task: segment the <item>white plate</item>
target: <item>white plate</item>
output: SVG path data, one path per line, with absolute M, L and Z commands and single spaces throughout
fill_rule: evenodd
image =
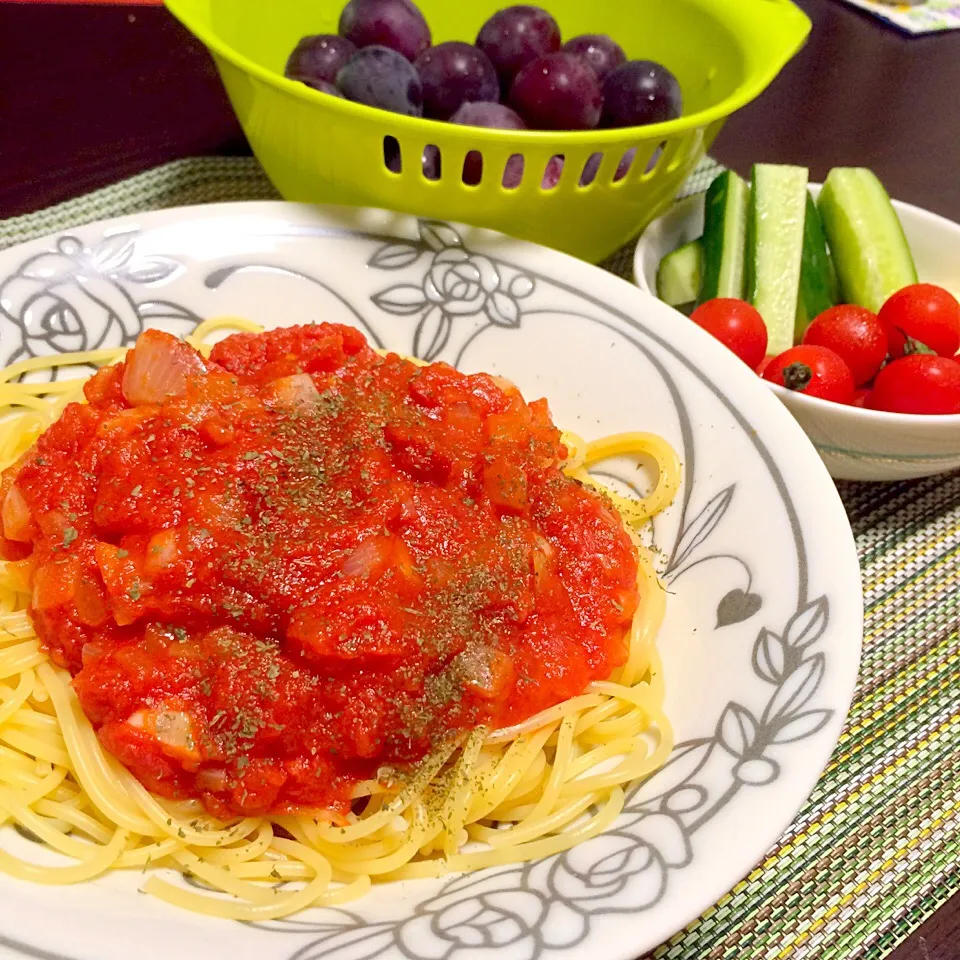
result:
M 886 481 L 913 478 L 960 468 L 960 415 L 908 415 L 876 411 L 820 400 L 768 383 L 764 384 L 788 407 L 817 449 L 832 476 L 839 479 Z M 960 298 L 960 224 L 896 199 L 892 202 L 904 229 L 921 281 L 942 285 Z M 704 193 L 682 199 L 647 228 L 641 236 L 634 254 L 634 274 L 638 287 L 655 295 L 657 269 L 664 255 L 703 233 Z M 810 193 L 817 198 L 821 184 L 810 184 Z
M 860 578 L 852 536 L 833 484 L 799 427 L 753 375 L 711 338 L 632 285 L 563 255 L 489 233 L 382 213 L 263 202 L 173 210 L 95 224 L 0 254 L 0 364 L 22 356 L 128 343 L 147 325 L 185 332 L 201 317 L 238 313 L 268 325 L 327 320 L 359 325 L 378 343 L 404 353 L 448 360 L 469 371 L 490 370 L 514 379 L 528 398 L 547 395 L 556 420 L 588 437 L 630 429 L 662 432 L 679 450 L 685 476 L 678 500 L 655 524 L 670 601 L 659 643 L 665 663 L 667 707 L 680 743 L 666 768 L 632 794 L 615 830 L 546 861 L 457 877 L 384 886 L 348 908 L 317 910 L 286 921 L 250 926 L 193 916 L 138 894 L 140 874 L 114 874 L 81 886 L 48 889 L 0 877 L 0 954 L 75 960 L 167 960 L 174 955 L 236 960 L 485 960 L 526 960 L 571 954 L 627 960 L 660 943 L 709 906 L 749 871 L 792 820 L 828 760 L 849 706 L 858 665 L 862 623 Z

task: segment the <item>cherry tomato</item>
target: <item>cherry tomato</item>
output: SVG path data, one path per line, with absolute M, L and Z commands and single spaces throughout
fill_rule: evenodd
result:
M 755 371 L 764 357 L 767 344 L 767 331 L 761 315 L 752 305 L 736 298 L 715 298 L 702 304 L 693 311 L 691 319 L 725 345 Z
M 952 359 L 926 354 L 913 354 L 897 359 L 890 363 L 878 374 L 867 404 L 872 409 L 899 413 L 918 414 L 960 414 L 960 363 Z
M 766 367 L 763 376 L 766 380 L 812 397 L 848 404 L 853 400 L 855 387 L 853 377 L 847 364 L 838 354 L 826 347 L 813 345 L 803 345 L 790 348 L 779 355 Z
M 888 340 L 885 328 L 876 315 L 867 309 L 853 305 L 839 305 L 828 309 L 815 318 L 805 332 L 802 339 L 802 343 L 822 346 L 831 349 L 847 363 L 857 387 L 872 380 L 887 357 Z
M 763 377 L 767 368 L 772 361 L 776 359 L 776 355 L 766 354 L 763 359 L 756 369 L 759 376 Z
M 869 406 L 868 399 L 872 391 L 868 388 L 860 387 L 855 390 L 851 405 L 862 408 Z
M 890 356 L 895 359 L 909 353 L 922 353 L 930 351 L 944 357 L 953 357 L 960 348 L 960 303 L 947 290 L 933 284 L 919 283 L 905 287 L 890 296 L 879 311 L 878 317 L 887 330 Z

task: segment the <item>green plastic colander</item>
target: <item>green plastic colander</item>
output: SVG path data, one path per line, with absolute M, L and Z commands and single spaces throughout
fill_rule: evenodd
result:
M 462 221 L 542 243 L 595 262 L 612 253 L 664 210 L 714 139 L 725 118 L 761 93 L 800 46 L 810 30 L 810 20 L 788 0 L 571 0 L 542 3 L 556 17 L 566 38 L 581 33 L 609 33 L 631 57 L 660 61 L 677 76 L 683 93 L 684 115 L 675 121 L 642 127 L 563 133 L 480 129 L 401 116 L 325 95 L 282 76 L 287 57 L 301 35 L 336 31 L 343 0 L 166 0 L 169 9 L 212 53 L 237 116 L 256 155 L 276 188 L 287 200 L 381 207 L 425 217 Z M 472 41 L 486 18 L 507 4 L 501 0 L 417 0 L 437 42 L 453 39 Z M 473 187 L 462 182 L 464 156 L 473 149 L 482 153 L 483 179 Z M 515 153 L 523 156 L 523 179 L 513 190 L 502 186 L 504 166 Z M 429 180 L 420 160 L 428 146 L 440 151 L 440 177 Z M 555 155 L 565 158 L 560 179 L 552 189 L 543 189 L 543 173 Z M 399 146 L 401 172 L 387 168 L 386 157 Z M 623 156 L 635 149 L 627 174 L 616 178 Z

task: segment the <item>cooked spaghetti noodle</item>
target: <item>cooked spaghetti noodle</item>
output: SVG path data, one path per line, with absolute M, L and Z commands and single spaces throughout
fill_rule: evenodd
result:
M 374 882 L 437 875 L 550 856 L 602 832 L 616 821 L 629 785 L 660 767 L 671 749 L 671 730 L 662 709 L 663 681 L 655 640 L 666 602 L 649 553 L 637 534 L 646 521 L 670 503 L 680 482 L 675 452 L 658 436 L 632 432 L 588 443 L 568 433 L 562 438 L 570 453 L 564 471 L 583 483 L 604 490 L 588 473 L 597 462 L 616 457 L 654 460 L 659 472 L 654 491 L 639 501 L 607 491 L 635 545 L 639 566 L 639 605 L 629 630 L 627 659 L 609 679 L 592 681 L 581 693 L 505 729 L 476 728 L 424 758 L 404 782 L 365 781 L 354 788 L 355 810 L 338 823 L 300 813 L 216 820 L 196 801 L 174 801 L 154 796 L 102 746 L 71 685 L 70 675 L 47 658 L 28 615 L 29 588 L 18 562 L 0 562 L 0 821 L 63 856 L 56 866 L 13 855 L 7 842 L 0 846 L 0 871 L 21 879 L 50 884 L 77 883 L 116 869 L 144 871 L 143 889 L 169 903 L 212 916 L 265 921 L 312 906 L 338 904 L 361 897 Z M 16 462 L 73 401 L 83 402 L 82 379 L 51 379 L 51 371 L 98 367 L 124 359 L 125 349 L 108 349 L 22 360 L 0 374 L 0 472 Z M 187 340 L 207 356 L 212 338 L 229 330 L 260 331 L 246 320 L 216 319 L 202 323 Z M 174 882 L 170 870 L 196 880 L 190 885 Z

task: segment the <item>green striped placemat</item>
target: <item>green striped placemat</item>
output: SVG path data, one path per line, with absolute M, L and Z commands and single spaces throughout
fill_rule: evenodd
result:
M 207 157 L 174 161 L 86 195 L 34 213 L 0 221 L 0 249 L 75 226 L 103 219 L 172 207 L 211 202 L 282 199 L 253 158 Z M 682 187 L 678 197 L 704 191 L 721 167 L 710 158 L 704 158 Z M 629 278 L 632 274 L 632 242 L 610 257 L 603 265 L 618 275 Z
M 653 953 L 655 960 L 880 960 L 960 888 L 960 650 L 960 473 L 914 481 L 882 485 L 838 484 L 858 542 L 865 596 L 865 638 L 859 685 L 847 726 L 830 764 L 798 818 L 749 877 L 691 925 Z M 254 160 L 245 157 L 180 160 L 50 209 L 0 222 L 0 248 L 94 220 L 166 207 L 217 201 L 276 199 L 277 195 Z M 718 168 L 706 159 L 684 187 L 683 195 L 703 190 Z M 632 244 L 603 264 L 613 272 L 629 277 L 632 266 Z

